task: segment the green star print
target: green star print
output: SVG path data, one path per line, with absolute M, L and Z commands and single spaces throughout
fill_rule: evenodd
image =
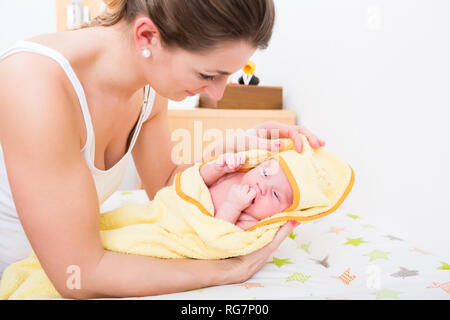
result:
M 442 266 L 437 268 L 437 269 L 442 270 L 450 270 L 450 264 L 448 264 L 445 262 L 441 261 Z
M 273 257 L 273 260 L 267 263 L 271 264 L 275 264 L 277 267 L 281 268 L 280 267 L 286 264 L 295 264 L 289 261 L 291 259 L 287 258 L 289 259 L 279 259 L 275 257 Z
M 348 241 L 343 245 L 352 245 L 356 247 L 357 246 L 358 246 L 363 243 L 367 243 L 368 242 L 361 239 L 363 238 L 357 238 L 353 239 L 351 238 L 347 238 Z
M 306 245 L 306 243 L 299 245 L 298 248 L 304 250 L 306 253 L 310 254 L 309 249 L 309 245 L 310 247 L 311 242 L 307 243 Z
M 380 259 L 388 259 L 387 256 L 391 252 L 385 252 L 377 250 L 374 250 L 370 253 L 362 255 L 365 256 L 369 256 L 370 258 L 369 262 L 372 262 L 373 260 Z
M 303 284 L 312 276 L 310 275 L 305 275 L 301 273 L 297 272 L 291 275 L 291 276 L 287 278 L 285 282 L 296 281 L 301 282 Z
M 376 295 L 376 299 L 379 300 L 384 298 L 399 299 L 397 296 L 403 292 L 398 292 L 387 289 L 383 289 L 372 293 L 372 294 Z

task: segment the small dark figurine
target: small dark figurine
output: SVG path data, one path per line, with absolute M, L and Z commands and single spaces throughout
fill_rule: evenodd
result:
M 241 76 L 238 81 L 240 85 L 258 85 L 260 82 L 259 78 L 252 74 L 254 73 L 255 67 L 254 63 L 249 61 L 244 67 L 242 70 L 244 71 L 245 75 Z

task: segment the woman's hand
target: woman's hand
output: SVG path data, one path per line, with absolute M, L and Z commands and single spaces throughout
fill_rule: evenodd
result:
M 281 244 L 292 231 L 295 226 L 298 225 L 298 222 L 293 221 L 289 221 L 283 225 L 269 244 L 262 248 L 245 256 L 236 257 L 222 260 L 225 263 L 224 268 L 225 268 L 224 272 L 226 275 L 226 282 L 223 284 L 240 283 L 244 282 L 249 279 L 266 264 L 267 260 L 272 253 L 276 251 Z
M 245 137 L 246 141 L 246 147 L 256 148 L 254 147 L 263 148 L 272 151 L 279 151 L 282 147 L 282 142 L 277 139 L 282 138 L 291 138 L 293 141 L 297 152 L 301 153 L 303 149 L 303 142 L 300 136 L 301 133 L 307 138 L 312 148 L 316 149 L 325 145 L 324 141 L 320 139 L 314 134 L 306 128 L 304 126 L 290 125 L 283 124 L 275 121 L 268 121 L 254 127 L 246 131 Z

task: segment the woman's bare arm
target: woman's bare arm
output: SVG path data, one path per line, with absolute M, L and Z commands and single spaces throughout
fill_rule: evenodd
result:
M 0 79 L 0 137 L 4 153 L 7 172 L 15 205 L 26 234 L 42 266 L 57 290 L 64 296 L 74 296 L 65 285 L 68 267 L 74 265 L 80 267 L 85 288 L 79 291 L 85 294 L 91 289 L 89 276 L 101 259 L 104 253 L 98 230 L 99 212 L 96 190 L 88 168 L 80 152 L 80 138 L 77 132 L 70 100 L 60 73 L 53 62 L 43 58 L 23 59 L 15 57 L 2 64 L 3 75 Z
M 153 199 L 154 195 L 162 188 L 172 184 L 174 178 L 177 173 L 193 165 L 194 164 L 183 164 L 179 165 L 173 162 L 171 157 L 171 153 L 173 145 L 171 138 L 168 122 L 168 99 L 161 97 L 157 93 L 150 117 L 142 126 L 140 133 L 132 152 L 137 171 L 140 177 L 149 199 Z
M 63 297 L 79 298 L 141 296 L 181 291 L 234 281 L 225 277 L 231 274 L 225 271 L 226 263 L 215 261 L 200 262 L 195 260 L 166 260 L 115 253 L 103 250 L 99 230 L 99 208 L 95 185 L 90 172 L 80 152 L 80 139 L 72 113 L 73 109 L 60 73 L 56 70 L 52 77 L 52 64 L 30 63 L 27 67 L 26 76 L 18 76 L 17 66 L 8 67 L 1 65 L 2 72 L 7 75 L 0 78 L 0 136 L 13 197 L 25 232 L 41 264 L 52 283 Z M 68 270 L 75 265 L 80 272 L 81 289 L 67 288 Z M 37 81 L 43 74 L 47 75 L 44 80 Z

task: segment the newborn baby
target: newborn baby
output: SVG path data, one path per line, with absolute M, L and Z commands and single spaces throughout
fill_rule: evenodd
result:
M 238 171 L 245 162 L 247 156 L 242 152 L 240 153 L 228 153 L 220 155 L 216 160 L 206 164 L 200 168 L 200 174 L 209 189 L 215 210 L 214 216 L 234 224 L 242 229 L 246 229 L 251 227 L 261 220 L 277 213 L 281 212 L 291 206 L 293 199 L 293 192 L 288 179 L 277 160 L 270 159 L 262 163 L 247 172 L 240 172 Z

